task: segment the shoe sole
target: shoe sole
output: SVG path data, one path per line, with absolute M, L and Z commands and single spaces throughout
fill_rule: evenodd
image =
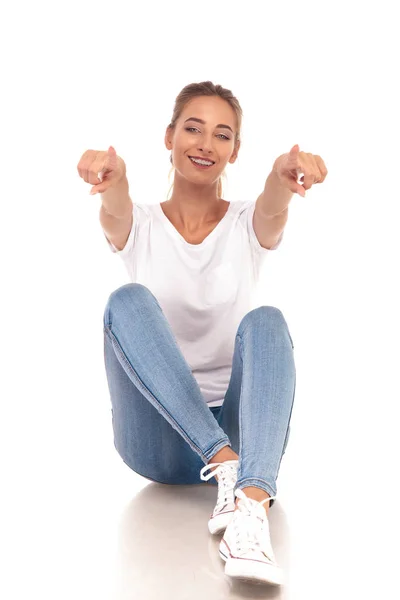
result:
M 236 579 L 251 583 L 263 584 L 267 584 L 275 586 L 279 586 L 283 584 L 283 576 L 282 572 L 272 565 L 254 562 L 250 560 L 236 559 L 231 557 L 225 556 L 221 550 L 219 550 L 220 557 L 225 561 L 225 574 Z
M 232 518 L 234 510 L 229 512 L 223 513 L 214 517 L 209 520 L 208 525 L 209 532 L 213 535 L 216 535 L 225 531 Z

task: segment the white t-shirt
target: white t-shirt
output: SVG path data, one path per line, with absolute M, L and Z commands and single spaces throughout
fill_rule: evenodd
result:
M 236 333 L 242 319 L 253 307 L 253 297 L 262 263 L 269 251 L 260 245 L 254 231 L 252 221 L 255 208 L 255 201 L 231 202 L 227 212 L 212 232 L 198 245 L 188 244 L 164 213 L 160 204 L 133 204 L 133 226 L 125 246 L 120 252 L 106 239 L 112 251 L 121 257 L 128 272 L 131 282 L 139 283 L 147 287 L 157 299 L 171 327 L 179 347 L 191 370 L 209 407 L 222 405 L 230 380 Z M 275 250 L 282 242 L 283 232 L 278 242 L 271 250 Z

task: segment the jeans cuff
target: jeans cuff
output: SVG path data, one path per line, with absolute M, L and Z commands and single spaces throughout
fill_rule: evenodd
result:
M 269 483 L 262 479 L 256 478 L 252 477 L 254 478 L 239 479 L 236 484 L 234 490 L 243 488 L 248 487 L 255 487 L 259 488 L 263 490 L 271 496 L 276 496 L 276 487 L 272 487 Z M 269 505 L 272 505 L 273 501 L 272 499 Z
M 219 451 L 224 447 L 228 445 L 231 446 L 229 438 L 226 435 L 225 437 L 214 445 L 211 449 L 204 453 L 204 455 L 208 461 Z

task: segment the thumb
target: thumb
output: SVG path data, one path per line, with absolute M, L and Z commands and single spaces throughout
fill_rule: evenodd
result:
M 112 169 L 114 169 L 117 165 L 117 154 L 115 148 L 112 146 L 110 146 L 107 152 L 108 161 L 108 166 Z
M 98 193 L 102 193 L 108 189 L 108 185 L 103 183 L 103 178 L 102 180 L 103 173 L 107 170 L 105 166 L 99 175 L 101 176 L 100 183 L 92 187 L 91 192 L 90 190 L 90 195 L 94 195 Z M 112 146 L 110 146 L 107 151 L 108 157 L 111 162 L 110 167 L 113 168 L 116 166 L 116 162 L 117 154 L 115 148 Z
M 297 182 L 295 188 L 294 193 L 298 193 L 300 196 L 305 197 L 305 189 L 302 185 Z M 300 149 L 298 144 L 297 144 L 292 147 L 292 148 L 289 153 L 291 158 L 295 158 L 298 154 Z M 298 172 L 298 176 L 300 172 L 300 170 L 299 169 Z
M 298 193 L 300 196 L 305 197 L 305 190 L 303 186 L 299 185 L 296 186 L 296 192 L 294 193 Z
M 117 164 L 117 155 L 116 151 L 113 146 L 110 146 L 107 152 L 107 160 L 106 160 L 102 170 L 100 173 L 101 175 L 101 182 L 103 179 L 103 175 L 108 171 L 113 170 L 116 168 Z
M 115 148 L 112 146 L 110 146 L 107 152 L 107 155 L 110 160 L 110 164 L 114 167 L 116 163 L 117 155 Z

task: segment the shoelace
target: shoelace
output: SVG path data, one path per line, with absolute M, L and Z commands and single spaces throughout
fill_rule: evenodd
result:
M 212 477 L 216 475 L 218 476 L 218 494 L 216 506 L 213 513 L 221 512 L 229 502 L 232 502 L 232 491 L 236 484 L 237 478 L 237 472 L 238 460 L 233 460 L 231 461 L 227 461 L 223 463 L 213 463 L 206 465 L 201 469 L 200 476 L 202 480 L 207 481 Z M 207 470 L 214 467 L 217 467 L 207 475 L 203 475 Z
M 277 496 L 272 496 L 260 502 L 254 500 L 247 497 L 241 489 L 236 489 L 235 495 L 240 499 L 237 505 L 238 509 L 235 513 L 235 517 L 232 522 L 235 528 L 237 545 L 236 549 L 238 556 L 242 556 L 250 551 L 260 551 L 265 554 L 268 559 L 274 562 L 275 558 L 270 542 L 269 535 L 269 527 L 268 518 L 262 506 L 271 499 L 275 499 Z M 242 532 L 242 536 L 238 544 L 239 528 Z

